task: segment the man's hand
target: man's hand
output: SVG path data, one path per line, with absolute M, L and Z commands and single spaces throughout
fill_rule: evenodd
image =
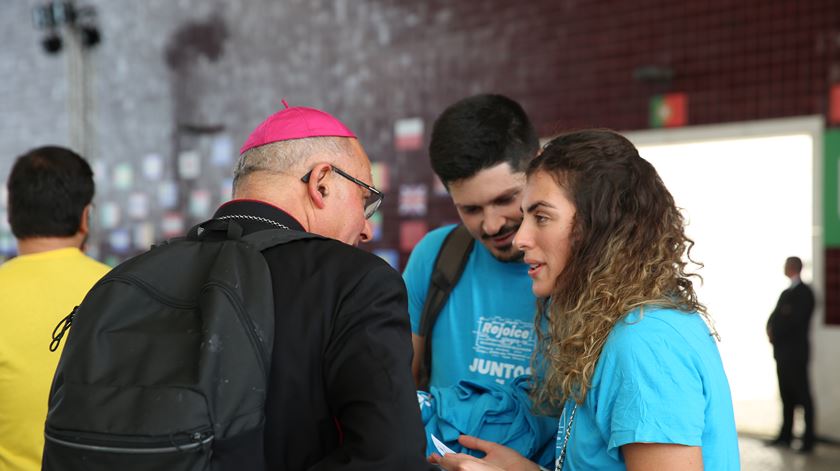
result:
M 485 457 L 480 459 L 464 454 L 447 454 L 442 457 L 435 454 L 430 457 L 430 462 L 441 465 L 445 469 L 449 471 L 462 470 L 478 471 L 482 470 L 489 471 L 493 470 L 516 471 L 538 471 L 539 467 L 512 449 L 496 443 L 470 436 L 462 435 L 458 440 L 461 445 L 467 448 L 481 451 L 485 453 Z

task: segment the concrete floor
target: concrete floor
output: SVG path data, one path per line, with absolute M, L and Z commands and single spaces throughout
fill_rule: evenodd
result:
M 796 471 L 800 470 L 815 471 L 840 471 L 840 445 L 818 443 L 812 455 L 801 455 L 792 450 L 766 446 L 762 440 L 756 437 L 740 435 L 739 444 L 742 467 L 742 471 Z

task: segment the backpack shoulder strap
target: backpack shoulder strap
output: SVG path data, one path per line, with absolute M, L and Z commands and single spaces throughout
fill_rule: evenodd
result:
M 324 239 L 324 237 L 314 234 L 297 230 L 285 229 L 269 229 L 252 233 L 242 237 L 242 241 L 253 247 L 256 251 L 263 251 L 269 248 L 296 240 L 305 239 Z
M 211 232 L 224 232 L 227 240 L 239 240 L 249 245 L 258 251 L 263 251 L 274 246 L 301 239 L 318 238 L 322 239 L 325 237 L 310 233 L 296 230 L 275 228 L 257 231 L 244 236 L 242 227 L 233 220 L 210 219 L 199 224 L 190 229 L 185 237 L 173 239 L 168 242 L 184 239 L 189 240 L 199 240 Z
M 467 263 L 475 241 L 464 225 L 460 224 L 446 236 L 442 244 L 435 261 L 428 290 L 421 315 L 419 335 L 424 338 L 425 343 L 424 356 L 420 368 L 420 383 L 421 389 L 427 389 L 431 371 L 431 334 L 435 323 L 452 290 L 457 284 Z

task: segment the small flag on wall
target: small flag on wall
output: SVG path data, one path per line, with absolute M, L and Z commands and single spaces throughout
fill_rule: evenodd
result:
M 182 235 L 184 228 L 184 221 L 182 215 L 176 212 L 171 212 L 166 214 L 165 214 L 161 222 L 161 228 L 163 236 L 166 238 Z
M 178 202 L 178 188 L 175 182 L 171 181 L 162 181 L 158 186 L 158 203 L 162 208 L 169 209 L 175 207 Z
M 109 243 L 112 250 L 118 253 L 125 253 L 130 247 L 131 240 L 128 231 L 124 229 L 118 229 L 111 232 L 109 236 Z
M 212 196 L 210 191 L 203 189 L 196 189 L 191 192 L 189 203 L 189 214 L 196 218 L 201 218 L 206 217 L 210 210 L 212 202 Z
M 371 162 L 371 171 L 373 180 L 372 185 L 381 191 L 386 192 L 390 190 L 389 169 L 389 164 L 382 162 Z
M 830 89 L 829 116 L 829 122 L 832 124 L 840 124 L 840 83 L 832 85 Z
M 101 205 L 100 214 L 100 218 L 98 222 L 99 227 L 106 229 L 111 229 L 116 228 L 120 221 L 120 207 L 114 201 L 108 201 Z
M 129 217 L 133 219 L 146 219 L 149 213 L 148 206 L 148 197 L 146 193 L 140 192 L 134 192 L 129 195 L 127 210 Z
M 652 97 L 649 104 L 649 123 L 652 128 L 668 127 L 680 127 L 688 124 L 688 96 L 684 93 L 670 93 L 672 94 L 659 95 Z
M 426 184 L 406 184 L 400 186 L 398 211 L 401 216 L 425 216 L 427 211 L 428 190 Z
M 411 151 L 421 149 L 423 144 L 424 124 L 422 118 L 410 118 L 397 120 L 394 127 L 395 133 L 395 149 L 399 151 Z
M 427 223 L 423 220 L 410 220 L 408 221 L 403 221 L 400 225 L 400 250 L 407 253 L 411 251 L 414 247 L 423 237 L 428 231 Z
M 185 150 L 180 153 L 178 159 L 178 172 L 181 178 L 188 180 L 194 180 L 201 174 L 201 158 L 199 153 L 194 150 Z
M 229 136 L 222 135 L 215 138 L 212 145 L 211 158 L 212 163 L 216 166 L 223 167 L 229 166 L 233 159 L 235 154 L 233 142 Z
M 159 181 L 163 174 L 163 159 L 161 155 L 153 153 L 145 156 L 143 160 L 143 174 L 149 181 Z
M 126 190 L 132 186 L 133 180 L 133 169 L 131 164 L 122 162 L 118 164 L 114 169 L 113 179 L 114 185 L 117 189 Z

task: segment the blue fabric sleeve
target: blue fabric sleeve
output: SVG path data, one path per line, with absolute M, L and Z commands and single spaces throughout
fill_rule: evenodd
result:
M 700 363 L 694 352 L 674 327 L 653 316 L 645 316 L 640 320 L 618 323 L 602 352 L 602 375 L 597 375 L 602 383 L 598 393 L 597 404 L 601 405 L 595 414 L 597 426 L 607 444 L 608 454 L 619 460 L 619 447 L 626 444 L 640 442 L 678 444 L 701 447 L 705 421 L 705 401 Z
M 413 249 L 402 276 L 408 293 L 408 308 L 410 317 L 412 333 L 417 334 L 420 329 L 420 318 L 427 293 L 431 275 L 435 260 L 445 237 L 454 229 L 456 225 L 448 225 L 429 232 Z

